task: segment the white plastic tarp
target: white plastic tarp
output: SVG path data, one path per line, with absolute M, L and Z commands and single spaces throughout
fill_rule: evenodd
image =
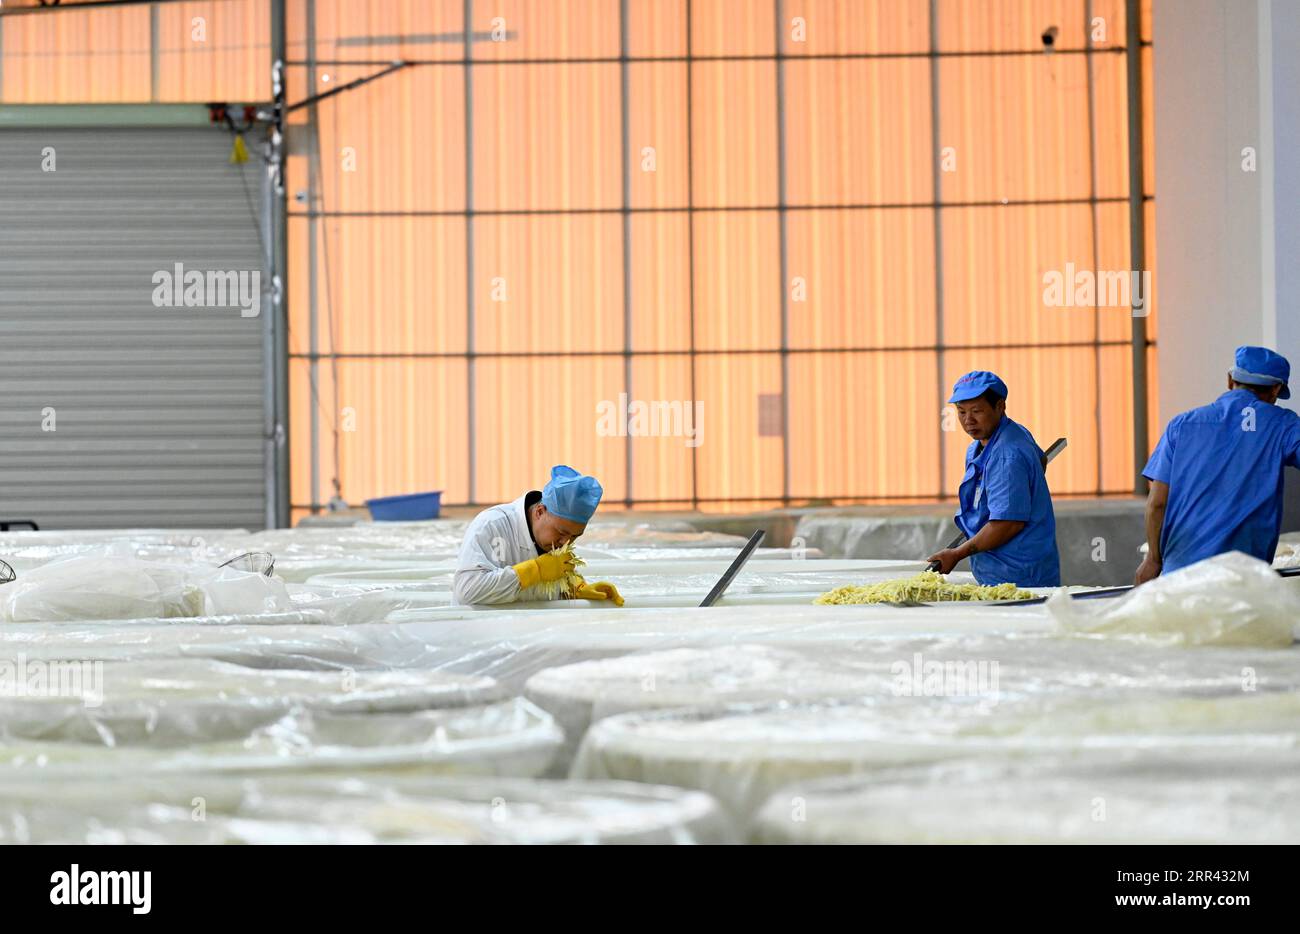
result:
M 51 622 L 164 618 L 188 618 L 219 615 L 250 615 L 289 612 L 296 608 L 283 582 L 251 572 L 194 563 L 145 561 L 113 548 L 102 552 L 59 559 L 21 574 L 18 579 L 0 586 L 0 622 Z
M 414 711 L 473 705 L 504 698 L 507 692 L 489 677 L 417 669 L 320 671 L 252 668 L 206 659 L 169 659 L 107 662 L 0 659 L 0 740 L 38 739 L 118 746 L 136 744 L 175 746 L 239 736 L 296 708 L 343 713 Z
M 1072 600 L 1061 592 L 1049 599 L 1048 608 L 1066 632 L 1100 638 L 1113 638 L 1174 646 L 1214 645 L 1280 647 L 1291 646 L 1300 617 L 1300 580 L 1283 579 L 1266 563 L 1237 551 L 1213 557 L 1156 578 L 1117 599 Z
M 621 713 L 679 708 L 719 709 L 728 705 L 837 700 L 884 704 L 904 699 L 951 696 L 954 706 L 1018 704 L 1048 695 L 1071 694 L 1103 704 L 1128 697 L 1225 696 L 1251 691 L 1300 692 L 1300 653 L 1222 649 L 1176 654 L 1144 646 L 1120 648 L 1104 643 L 1079 644 L 1048 636 L 1009 638 L 968 636 L 924 639 L 871 639 L 834 647 L 792 648 L 754 644 L 638 653 L 545 669 L 528 679 L 523 693 L 554 716 L 566 733 L 566 751 L 574 750 L 592 722 Z
M 7 782 L 0 785 L 0 843 L 49 844 L 273 844 L 298 843 L 551 844 L 713 844 L 737 842 L 735 831 L 712 799 L 700 792 L 630 783 L 574 783 L 486 777 L 467 779 L 370 772 L 353 777 L 264 774 L 244 778 L 208 773 L 143 776 L 125 784 L 78 780 L 62 782 Z M 194 819 L 201 806 L 203 820 Z
M 792 785 L 774 792 L 755 819 L 753 841 L 765 843 L 844 844 L 890 843 L 905 844 L 1294 844 L 1300 841 L 1300 748 L 1263 749 L 1259 743 L 1236 745 L 1230 741 L 1217 748 L 1195 751 L 1134 748 L 1068 755 L 1046 754 L 1003 763 L 977 760 L 884 771 L 875 774 Z
M 594 724 L 586 734 L 570 774 L 577 779 L 628 779 L 708 790 L 742 822 L 779 788 L 816 778 L 867 773 L 881 768 L 967 758 L 1009 759 L 1040 755 L 1116 754 L 1136 748 L 1161 749 L 1171 754 L 1212 752 L 1222 748 L 1268 755 L 1274 750 L 1300 748 L 1300 693 L 1235 694 L 1215 697 L 1133 698 L 1111 703 L 1093 693 L 1037 696 L 988 708 L 974 698 L 962 703 L 950 698 L 903 698 L 840 704 L 773 705 L 717 711 L 675 710 L 617 715 Z
M 0 798 L 6 781 L 63 780 L 94 775 L 111 782 L 130 783 L 143 776 L 171 773 L 253 773 L 274 772 L 352 774 L 365 770 L 427 775 L 540 776 L 549 769 L 562 742 L 562 734 L 549 715 L 519 697 L 482 705 L 398 712 L 331 712 L 298 707 L 260 719 L 247 718 L 241 723 L 203 721 L 182 746 L 138 741 L 142 733 L 121 731 L 113 736 L 125 742 L 74 741 L 69 731 L 61 731 L 59 740 L 18 740 L 0 744 Z

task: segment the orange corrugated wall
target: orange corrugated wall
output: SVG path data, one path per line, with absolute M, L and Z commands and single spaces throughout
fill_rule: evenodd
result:
M 624 295 L 624 182 L 619 0 L 495 0 L 473 3 L 473 66 L 465 68 L 461 0 L 315 0 L 315 87 L 307 87 L 307 0 L 289 0 L 290 100 L 372 73 L 399 56 L 423 63 L 319 105 L 317 165 L 308 166 L 305 111 L 296 115 L 288 185 L 293 196 L 317 177 L 319 218 L 291 199 L 290 252 L 292 500 L 298 511 L 329 498 L 337 474 L 346 500 L 440 488 L 449 502 L 500 501 L 541 483 L 550 464 L 565 461 L 600 476 L 611 501 L 751 508 L 791 498 L 930 498 L 955 489 L 966 437 L 942 428 L 941 389 L 967 368 L 995 368 L 1011 385 L 1010 412 L 1045 441 L 1067 434 L 1071 451 L 1052 468 L 1057 493 L 1123 492 L 1133 481 L 1128 311 L 1043 307 L 1043 271 L 1128 267 L 1126 91 L 1123 46 L 1124 0 L 1091 0 L 1106 35 L 1085 58 L 1085 0 L 937 0 L 933 41 L 940 52 L 992 53 L 938 59 L 938 139 L 932 126 L 929 0 L 782 0 L 785 238 L 788 274 L 801 288 L 787 300 L 787 366 L 782 374 L 781 177 L 776 2 L 701 0 L 686 0 L 626 0 L 629 56 L 628 87 L 628 302 Z M 147 7 L 19 16 L 3 23 L 2 95 L 5 102 L 150 100 Z M 216 0 L 163 6 L 162 100 L 266 99 L 269 40 L 267 0 Z M 623 392 L 634 400 L 703 402 L 702 444 L 680 437 L 614 437 L 598 432 L 597 403 L 615 404 Z M 319 353 L 317 393 L 309 385 L 309 225 L 316 233 Z M 787 389 L 788 454 L 776 422 L 759 412 Z M 311 490 L 309 412 L 319 419 L 320 488 Z M 1150 48 L 1146 48 L 1147 195 L 1152 195 Z M 935 179 L 932 158 L 949 146 L 956 165 Z M 1057 53 L 1040 52 L 1045 26 L 1058 26 Z M 466 141 L 466 73 L 472 74 L 472 137 Z M 1148 267 L 1154 269 L 1154 229 L 1148 201 Z M 196 16 L 207 26 L 204 44 L 191 36 Z

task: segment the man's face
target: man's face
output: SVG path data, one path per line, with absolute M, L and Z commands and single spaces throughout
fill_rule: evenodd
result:
M 582 535 L 585 530 L 585 525 L 561 518 L 550 513 L 545 506 L 539 503 L 534 508 L 532 531 L 535 539 L 542 548 L 549 550 L 561 547 Z
M 1005 408 L 1005 401 L 1000 399 L 992 406 L 984 397 L 955 404 L 959 419 L 963 428 L 970 437 L 978 441 L 986 441 L 997 427 Z

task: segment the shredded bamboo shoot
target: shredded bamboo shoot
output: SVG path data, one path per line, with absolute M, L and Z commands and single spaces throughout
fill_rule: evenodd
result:
M 538 599 L 549 600 L 570 598 L 585 582 L 577 570 L 586 563 L 573 552 L 571 541 L 560 548 L 553 549 L 550 553 L 556 556 L 571 555 L 574 567 L 574 571 L 558 581 L 543 581 L 533 587 L 532 591 Z
M 933 571 L 924 571 L 910 578 L 898 579 L 869 585 L 840 587 L 819 596 L 812 602 L 823 605 L 839 605 L 913 601 L 922 602 L 977 601 L 1027 599 L 1036 596 L 1031 592 L 1020 589 L 1012 582 L 998 585 L 959 584 L 949 583 L 942 575 Z

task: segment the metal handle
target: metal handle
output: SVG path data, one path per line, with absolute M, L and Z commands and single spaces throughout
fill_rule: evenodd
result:
M 948 544 L 947 549 L 955 548 L 961 545 L 966 538 L 965 533 L 960 533 Z M 927 566 L 927 571 L 939 571 L 941 567 L 940 561 L 932 561 Z
M 221 563 L 220 567 L 230 567 L 239 570 L 260 574 L 266 577 L 274 576 L 275 558 L 270 552 L 246 552 Z

